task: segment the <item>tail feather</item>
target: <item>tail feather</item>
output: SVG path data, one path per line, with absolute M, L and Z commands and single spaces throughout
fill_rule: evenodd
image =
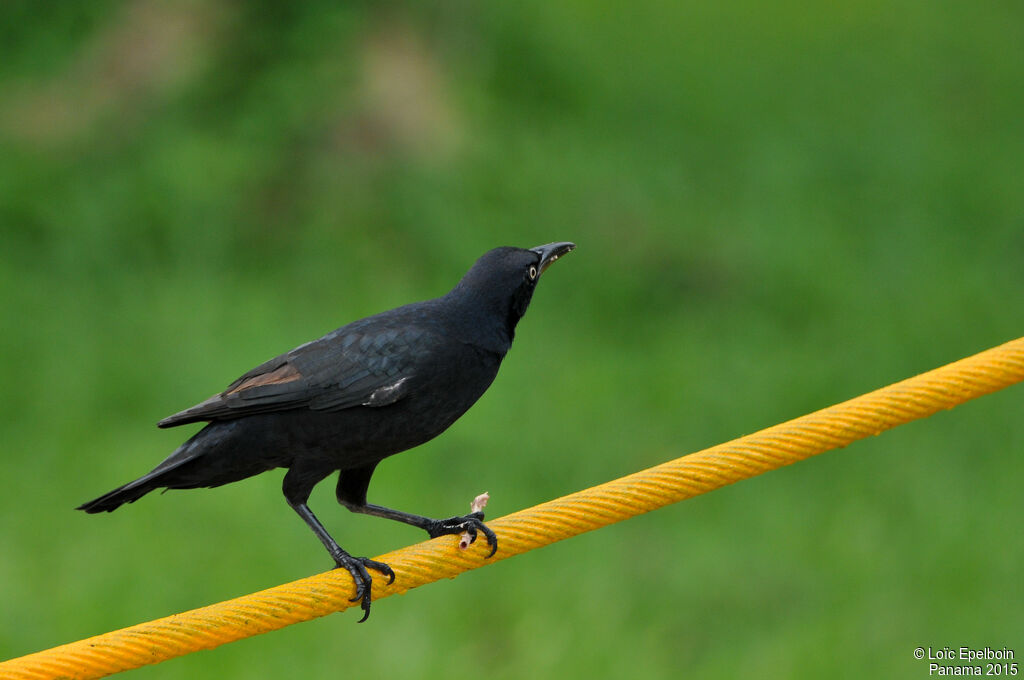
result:
M 82 510 L 88 513 L 111 512 L 126 503 L 132 503 L 161 485 L 155 483 L 147 476 L 124 485 L 77 507 L 76 510 Z
M 149 473 L 135 480 L 113 490 L 76 508 L 87 513 L 111 512 L 126 503 L 132 503 L 148 493 L 158 488 L 174 486 L 178 489 L 180 481 L 172 472 L 201 456 L 205 448 L 195 445 L 203 433 L 202 431 L 192 437 Z

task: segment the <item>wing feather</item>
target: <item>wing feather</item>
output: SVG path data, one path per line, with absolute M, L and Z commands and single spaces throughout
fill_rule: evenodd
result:
M 190 408 L 166 418 L 157 424 L 161 427 L 170 427 L 198 421 L 227 420 L 255 414 L 304 408 L 320 411 L 335 411 L 359 406 L 378 407 L 392 404 L 408 395 L 413 388 L 417 362 L 423 361 L 430 350 L 432 333 L 418 326 L 396 323 L 383 326 L 356 322 L 260 365 L 237 379 L 222 392 Z

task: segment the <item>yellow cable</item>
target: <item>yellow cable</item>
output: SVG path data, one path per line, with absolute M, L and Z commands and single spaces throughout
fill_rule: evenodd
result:
M 499 550 L 492 559 L 483 559 L 488 550 L 482 541 L 463 553 L 456 548 L 459 538 L 449 535 L 373 558 L 391 565 L 398 577 L 390 587 L 383 578 L 374 578 L 373 599 L 378 600 L 567 538 L 680 501 L 859 440 L 1024 380 L 1024 342 L 1022 338 L 850 400 L 737 439 L 489 522 L 499 537 Z M 348 608 L 355 589 L 346 570 L 335 570 L 248 595 L 93 637 L 0 663 L 0 678 L 21 680 L 97 678 L 227 643 Z

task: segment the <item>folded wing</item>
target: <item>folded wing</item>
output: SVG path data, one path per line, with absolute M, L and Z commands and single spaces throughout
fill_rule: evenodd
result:
M 200 421 L 228 420 L 255 414 L 305 408 L 324 411 L 334 411 L 360 406 L 383 407 L 406 397 L 413 391 L 417 364 L 429 360 L 430 333 L 420 327 L 397 324 L 353 324 L 266 362 L 240 377 L 219 394 L 159 422 L 159 427 L 170 427 Z

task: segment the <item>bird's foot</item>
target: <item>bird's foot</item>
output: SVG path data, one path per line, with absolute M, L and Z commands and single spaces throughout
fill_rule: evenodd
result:
M 359 620 L 360 624 L 367 619 L 370 613 L 372 580 L 367 569 L 373 569 L 389 577 L 388 585 L 395 581 L 395 574 L 391 567 L 384 563 L 361 557 L 354 557 L 342 550 L 336 554 L 332 552 L 337 568 L 346 568 L 351 575 L 356 586 L 356 595 L 349 601 L 354 602 L 361 601 L 360 606 L 364 613 L 363 617 Z
M 497 549 L 497 538 L 495 533 L 483 523 L 484 513 L 477 511 L 464 516 L 457 516 L 446 519 L 433 521 L 425 528 L 432 539 L 444 535 L 460 534 L 464 533 L 469 536 L 469 543 L 475 542 L 478 532 L 483 534 L 491 548 L 488 558 L 493 556 Z

